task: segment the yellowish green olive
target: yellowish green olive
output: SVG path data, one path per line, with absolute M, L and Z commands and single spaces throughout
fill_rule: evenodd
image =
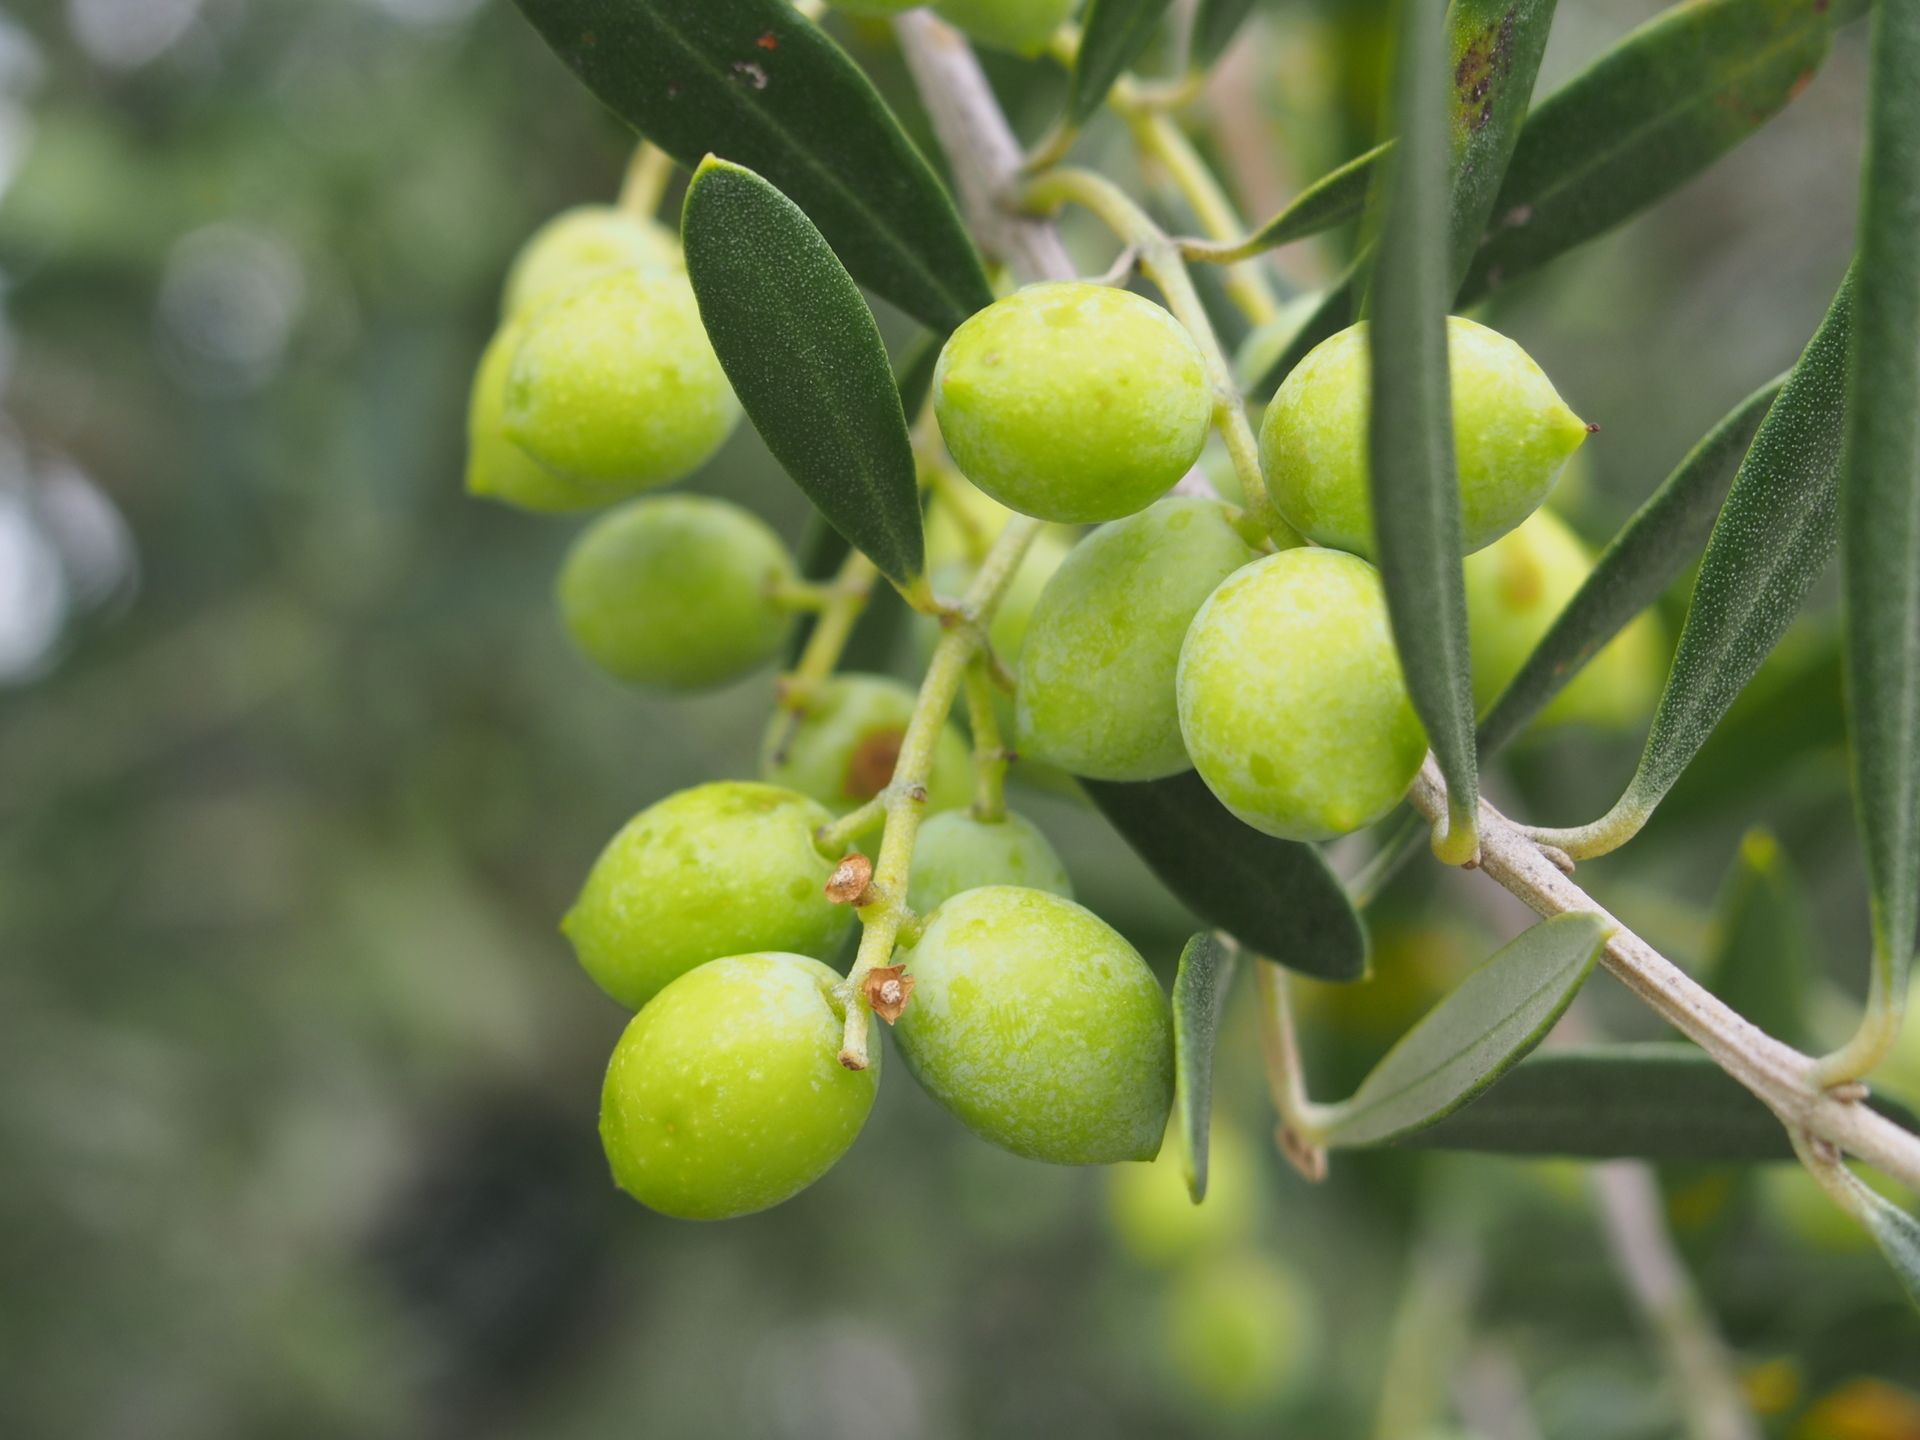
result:
M 1202 1203 L 1193 1203 L 1184 1173 L 1184 1154 L 1176 1132 L 1170 1129 L 1159 1155 L 1153 1162 L 1115 1165 L 1107 1173 L 1107 1212 L 1111 1226 L 1129 1258 L 1143 1265 L 1158 1267 L 1180 1264 L 1199 1254 L 1240 1247 L 1253 1232 L 1260 1199 L 1258 1166 L 1251 1148 L 1234 1127 L 1217 1118 L 1211 1124 L 1208 1187 Z
M 1209 1256 L 1189 1266 L 1173 1281 L 1164 1312 L 1165 1354 L 1176 1379 L 1188 1396 L 1208 1409 L 1241 1416 L 1277 1404 L 1302 1385 L 1320 1351 L 1318 1307 L 1310 1287 L 1290 1266 L 1261 1251 L 1245 1250 Z
M 629 682 L 676 690 L 698 689 L 731 681 L 774 658 L 790 627 L 791 616 L 777 600 L 777 588 L 794 579 L 795 567 L 783 542 L 758 518 L 735 504 L 707 497 L 678 495 L 635 500 L 599 519 L 574 542 L 561 571 L 557 595 L 567 630 L 585 653 L 606 671 Z
M 660 266 L 684 270 L 678 238 L 660 224 L 632 216 L 614 206 L 584 205 L 563 212 L 546 222 L 525 244 L 507 275 L 502 307 L 505 318 L 522 320 L 584 284 L 621 271 Z
M 1368 563 L 1342 551 L 1308 547 L 1278 552 L 1234 573 L 1201 606 L 1183 643 L 1177 681 L 1179 717 L 1186 748 L 1203 780 L 1228 809 L 1251 827 L 1282 838 L 1315 842 L 1351 832 L 1381 817 L 1405 794 L 1425 755 L 1426 737 L 1409 698 L 1392 637 L 1381 579 Z
M 1449 367 L 1464 554 L 1480 549 L 1515 527 L 1541 503 L 1566 461 L 1585 439 L 1589 428 L 1569 409 L 1536 363 L 1513 340 L 1468 319 L 1448 318 Z M 1290 524 L 1314 541 L 1372 559 L 1374 544 L 1367 433 L 1370 399 L 1368 328 L 1364 321 L 1321 343 L 1288 375 L 1264 414 L 1260 436 L 1260 464 L 1272 497 Z
M 858 1135 L 872 1106 L 882 1065 L 878 1034 L 869 1033 L 869 1068 L 851 1072 L 837 1063 L 846 1012 L 833 993 L 840 976 L 816 960 L 795 954 L 755 953 L 711 960 L 673 981 L 632 1019 L 614 1051 L 602 1090 L 601 1137 L 617 1183 L 643 1204 L 677 1218 L 711 1220 L 748 1214 L 778 1204 L 814 1182 L 840 1159 Z
M 930 817 L 920 828 L 914 849 L 907 905 L 924 916 L 957 893 L 988 885 L 1006 885 L 1042 890 L 1071 899 L 1074 893 L 1067 872 L 1050 842 L 1030 820 L 1010 810 L 1000 820 L 982 821 L 966 810 L 952 810 Z
M 822 958 L 835 953 L 852 920 L 851 908 L 828 901 L 823 889 L 836 864 L 814 844 L 814 832 L 832 818 L 819 804 L 791 791 L 749 782 L 715 782 L 675 793 L 639 813 L 607 844 L 561 926 L 586 971 L 607 993 L 629 1007 L 640 1008 L 675 978 L 712 959 L 759 950 L 778 950 Z
M 1043 51 L 1057 28 L 1075 9 L 1075 0 L 937 0 L 934 11 L 974 40 L 1032 58 Z
M 890 782 L 916 699 L 916 692 L 892 678 L 848 672 L 833 676 L 807 701 L 796 725 L 789 711 L 778 708 L 768 723 L 761 749 L 761 776 L 767 782 L 792 788 L 843 814 L 875 797 Z M 972 798 L 972 770 L 969 748 L 951 724 L 944 726 L 936 745 L 928 786 L 928 813 L 965 806 Z
M 469 403 L 466 487 L 471 495 L 504 501 L 524 509 L 541 512 L 565 512 L 596 508 L 618 496 L 562 477 L 547 469 L 505 435 L 506 380 L 525 329 L 522 324 L 510 321 L 502 325 L 490 341 L 477 368 Z

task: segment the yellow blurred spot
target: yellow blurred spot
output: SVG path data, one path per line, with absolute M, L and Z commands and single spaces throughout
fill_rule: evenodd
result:
M 1920 1397 L 1878 1379 L 1858 1378 L 1845 1384 L 1812 1405 L 1793 1432 L 1794 1440 L 1920 1440 Z
M 1791 1408 L 1799 1398 L 1803 1381 L 1798 1364 L 1791 1356 L 1784 1356 L 1750 1366 L 1740 1375 L 1740 1384 L 1748 1404 L 1756 1415 L 1764 1417 L 1781 1413 Z

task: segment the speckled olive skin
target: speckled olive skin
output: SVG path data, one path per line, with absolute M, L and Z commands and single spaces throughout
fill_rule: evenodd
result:
M 537 460 L 566 478 L 626 494 L 670 483 L 698 468 L 721 446 L 738 419 L 741 411 L 702 327 L 691 286 L 683 274 L 662 266 L 616 272 L 572 290 L 534 313 L 512 363 L 506 386 L 506 434 Z
M 712 959 L 757 950 L 781 950 L 820 958 L 834 953 L 852 920 L 851 908 L 828 901 L 822 891 L 835 865 L 813 845 L 813 832 L 832 818 L 817 803 L 790 791 L 752 782 L 714 782 L 673 794 L 636 815 L 606 846 L 561 926 L 590 976 L 617 1001 L 638 1009 L 678 976 Z
M 507 378 L 525 329 L 521 323 L 507 322 L 495 333 L 478 364 L 469 403 L 466 487 L 470 494 L 506 502 L 536 512 L 567 512 L 596 508 L 618 498 L 617 493 L 566 479 L 553 473 L 505 436 L 505 395 Z
M 1465 572 L 1475 704 L 1483 713 L 1492 705 L 1584 582 L 1594 563 L 1582 542 L 1555 514 L 1544 508 L 1491 546 L 1465 559 Z M 1535 723 L 1544 727 L 1576 721 L 1614 729 L 1636 726 L 1651 714 L 1663 680 L 1664 640 L 1658 618 L 1650 610 L 1635 618 L 1582 669 L 1542 712 Z
M 709 1220 L 748 1214 L 778 1204 L 815 1181 L 838 1161 L 860 1132 L 876 1095 L 882 1056 L 877 1034 L 870 1034 L 870 1067 L 856 1073 L 838 1065 L 844 1013 L 831 996 L 839 976 L 815 959 L 784 953 L 758 953 L 715 959 L 679 977 L 632 1019 L 614 1051 L 602 1090 L 601 1137 L 617 1183 L 643 1204 L 677 1218 Z
M 940 906 L 906 960 L 917 987 L 894 1032 L 903 1056 L 918 1081 L 975 1134 L 1016 1154 L 1061 1165 L 1152 1159 L 1159 1149 L 1172 1100 L 1173 1048 L 1170 1005 L 1144 961 L 1122 937 L 1091 912 L 1060 896 L 1032 889 L 991 886 L 965 891 Z
M 991 497 L 1025 514 L 1056 522 L 1083 523 L 1116 519 L 1144 508 L 1182 476 L 1200 454 L 1211 419 L 1212 399 L 1200 350 L 1169 312 L 1124 290 L 1076 282 L 1032 285 L 974 314 L 951 335 L 936 366 L 932 393 L 942 436 L 960 470 Z
M 1043 51 L 1054 32 L 1075 8 L 1074 0 L 938 0 L 934 7 L 936 13 L 976 41 L 1033 58 Z
M 826 681 L 807 705 L 798 727 L 793 727 L 786 711 L 778 708 L 768 722 L 761 749 L 761 777 L 768 782 L 796 790 L 843 814 L 875 796 L 889 781 L 917 696 L 914 690 L 888 677 L 845 672 Z M 969 748 L 950 723 L 938 739 L 928 787 L 928 813 L 961 807 L 971 802 L 973 781 Z
M 547 221 L 525 244 L 509 271 L 502 302 L 503 317 L 524 319 L 582 285 L 617 272 L 661 265 L 684 270 L 678 239 L 662 225 L 633 217 L 613 206 L 587 205 L 569 209 Z
M 1328 840 L 1377 820 L 1406 793 L 1426 751 L 1426 737 L 1412 707 L 1392 639 L 1380 576 L 1367 563 L 1341 551 L 1300 547 L 1266 557 L 1232 575 L 1200 608 L 1183 644 L 1178 675 L 1179 720 L 1189 755 L 1210 789 L 1240 820 L 1270 835 L 1302 841 Z
M 1449 364 L 1464 554 L 1478 550 L 1514 528 L 1541 503 L 1565 463 L 1586 438 L 1587 426 L 1567 407 L 1536 363 L 1514 341 L 1468 319 L 1448 318 Z M 1368 470 L 1369 352 L 1364 321 L 1332 337 L 1311 351 L 1283 382 L 1263 416 L 1260 437 L 1261 466 L 1272 497 L 1290 524 L 1316 542 L 1373 559 L 1374 541 Z
M 729 501 L 678 495 L 632 501 L 594 522 L 572 545 L 558 580 L 557 597 L 566 628 L 580 648 L 599 666 L 625 681 L 673 690 L 697 689 L 731 681 L 774 658 L 790 627 L 792 616 L 774 601 L 774 587 L 795 578 L 795 567 L 783 542 L 756 516 Z
M 1174 774 L 1191 767 L 1179 727 L 1176 676 L 1182 640 L 1200 605 L 1228 576 L 1258 557 L 1228 522 L 1226 506 L 1203 498 L 1168 497 L 1139 514 L 1099 528 L 1080 544 L 1057 570 L 1031 614 L 1020 659 L 1016 712 L 1016 746 L 1020 753 L 1094 779 L 1135 782 Z
M 1071 899 L 1074 889 L 1055 848 L 1031 821 L 1011 810 L 999 821 L 981 821 L 965 810 L 952 810 L 929 818 L 918 832 L 912 864 L 907 905 L 919 914 L 927 914 L 957 893 L 987 885 L 1005 885 L 1041 890 Z

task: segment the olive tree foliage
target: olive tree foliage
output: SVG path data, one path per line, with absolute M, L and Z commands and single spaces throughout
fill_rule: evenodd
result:
M 795 775 L 805 708 L 830 691 L 849 628 L 877 584 L 891 584 L 939 636 L 880 776 L 816 834 L 831 859 L 848 850 L 825 894 L 859 914 L 858 958 L 828 998 L 843 1070 L 868 1067 L 872 1012 L 918 1029 L 908 1060 L 956 1113 L 1024 1135 L 996 1095 L 967 1097 L 960 1063 L 913 1008 L 914 946 L 951 928 L 907 908 L 922 812 L 938 799 L 949 712 L 966 697 L 976 818 L 1002 820 L 1012 656 L 997 653 L 996 613 L 1057 517 L 1006 492 L 1015 512 L 957 582 L 931 562 L 925 510 L 967 417 L 956 384 L 970 327 L 1018 284 L 1143 277 L 1191 342 L 1199 417 L 1223 439 L 1241 494 L 1226 513 L 1257 567 L 1283 571 L 1315 532 L 1276 483 L 1249 407 L 1273 396 L 1320 345 L 1363 319 L 1368 329 L 1365 481 L 1386 636 L 1429 753 L 1400 806 L 1369 824 L 1371 861 L 1343 881 L 1314 835 L 1253 823 L 1199 755 L 1183 660 L 1179 716 L 1200 769 L 1140 777 L 1083 774 L 1078 787 L 1206 928 L 1186 947 L 1171 1003 L 1173 1109 L 1194 1199 L 1206 1193 L 1210 1053 L 1236 959 L 1255 965 L 1283 1147 L 1304 1171 L 1323 1174 L 1329 1150 L 1394 1143 L 1530 1154 L 1740 1164 L 1799 1155 L 1920 1297 L 1915 1221 L 1862 1186 L 1845 1158 L 1920 1188 L 1914 1119 L 1860 1083 L 1898 1037 L 1920 896 L 1920 0 L 1695 0 L 1654 17 L 1544 99 L 1533 97 L 1553 0 L 1402 0 L 1392 41 L 1388 142 L 1308 186 L 1279 215 L 1245 226 L 1178 122 L 1250 9 L 1234 0 L 1102 0 L 1024 45 L 1056 55 L 1069 74 L 1058 121 L 1031 154 L 1021 154 L 963 35 L 922 11 L 891 19 L 944 154 L 923 155 L 870 80 L 803 7 L 776 0 L 520 0 L 521 9 L 581 82 L 643 138 L 636 174 L 673 162 L 691 173 L 678 229 L 700 322 L 742 410 L 823 521 L 796 572 L 770 582 L 770 604 L 806 613 L 808 628 L 789 648 L 767 779 Z M 1856 260 L 1797 363 L 1708 432 L 1613 541 L 1499 693 L 1477 705 L 1461 535 L 1469 462 L 1453 416 L 1472 400 L 1449 354 L 1456 314 L 1644 211 L 1742 143 L 1793 100 L 1842 27 L 1865 19 L 1872 52 Z M 1730 712 L 1837 553 L 1844 599 L 1845 718 L 1872 909 L 1871 991 L 1857 1035 L 1824 1057 L 1807 1054 L 1798 978 L 1758 941 L 1697 982 L 1612 917 L 1580 887 L 1575 863 L 1630 843 Z M 1275 966 L 1338 983 L 1366 972 L 1365 905 L 1426 834 L 1439 862 L 1481 870 L 1543 918 L 1464 981 L 1341 1103 L 1309 1101 L 1293 1064 L 1293 1022 Z M 1637 771 L 1618 804 L 1590 825 L 1550 830 L 1515 824 L 1480 796 L 1479 766 L 1539 716 L 1690 566 L 1690 602 Z M 1685 1037 L 1685 1043 L 1536 1049 L 1597 966 L 1607 968 Z M 1144 160 L 1166 174 L 1205 234 L 1173 234 L 1118 183 L 1075 162 L 1075 137 L 1105 106 L 1120 113 Z M 1278 307 L 1262 251 L 1357 221 L 1354 264 L 1323 291 Z M 1067 205 L 1089 209 L 1124 247 L 1112 274 L 1077 277 L 1051 219 Z M 926 332 L 891 365 L 864 295 L 880 296 Z M 1229 356 L 1217 317 L 1236 311 L 1254 335 Z M 1134 74 L 1155 42 L 1173 74 Z M 1198 468 L 1173 487 L 1185 496 L 1213 494 Z M 1251 648 L 1235 662 L 1249 687 L 1261 662 Z M 980 43 L 1008 43 L 973 11 Z

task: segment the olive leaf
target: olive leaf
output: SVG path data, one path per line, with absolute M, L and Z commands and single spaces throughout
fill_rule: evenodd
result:
M 1248 949 L 1302 973 L 1328 981 L 1355 981 L 1366 971 L 1366 934 L 1339 881 L 1314 847 L 1257 833 L 1227 811 L 1192 770 L 1148 782 L 1108 782 L 1084 779 L 1079 782 L 1100 811 L 1182 904 L 1206 924 L 1225 931 Z
M 1376 166 L 1392 148 L 1391 140 L 1334 169 L 1299 193 L 1287 206 L 1234 248 L 1232 258 L 1241 258 L 1319 234 L 1360 217 L 1377 174 Z
M 924 542 L 914 459 L 901 400 L 876 323 L 853 281 L 805 214 L 766 180 L 741 166 L 709 157 L 697 169 L 687 192 L 682 225 L 687 268 L 707 333 L 741 403 L 776 459 L 833 525 L 899 585 L 908 586 L 924 569 Z
M 1184 1174 L 1193 1203 L 1201 1203 L 1207 1190 L 1213 1058 L 1220 1011 L 1231 985 L 1236 957 L 1235 947 L 1210 933 L 1201 931 L 1190 938 L 1180 957 L 1172 992 L 1172 1007 L 1176 1062 L 1175 1105 L 1184 1147 Z
M 1071 126 L 1081 126 L 1098 110 L 1119 76 L 1135 62 L 1155 37 L 1170 0 L 1090 0 L 1068 83 L 1066 122 Z
M 1555 9 L 1555 0 L 1451 0 L 1446 17 L 1448 74 L 1450 78 L 1449 117 L 1452 145 L 1449 291 L 1457 290 L 1474 258 L 1521 131 Z
M 1855 1178 L 1859 1206 L 1858 1217 L 1866 1227 L 1899 1280 L 1910 1301 L 1920 1308 L 1920 1221 Z
M 911 424 L 925 406 L 939 358 L 948 336 L 945 332 L 935 332 L 922 337 L 904 353 L 895 369 L 895 382 L 903 411 Z
M 1353 323 L 1356 289 L 1360 274 L 1371 261 L 1371 249 L 1361 252 L 1342 275 L 1328 288 L 1314 312 L 1302 323 L 1285 348 L 1247 389 L 1254 398 L 1262 400 L 1270 398 L 1287 376 L 1314 347 Z
M 1717 941 L 1701 979 L 1710 991 L 1767 1034 L 1798 1049 L 1809 1049 L 1813 1042 L 1806 1022 L 1814 941 L 1805 899 L 1791 865 L 1771 832 L 1756 827 L 1744 837 L 1725 884 L 1719 912 Z
M 861 282 L 931 327 L 949 330 L 992 299 L 981 261 L 945 189 L 861 70 L 819 29 L 783 0 L 517 0 L 523 12 L 568 67 L 615 113 L 690 169 L 711 152 L 760 172 L 805 210 Z
M 1198 69 L 1209 70 L 1232 43 L 1254 6 L 1255 0 L 1200 0 L 1192 27 L 1190 48 L 1191 62 Z
M 1864 188 L 1860 211 L 1847 420 L 1840 489 L 1847 701 L 1857 815 L 1869 884 L 1874 937 L 1872 987 L 1876 1006 L 1898 1006 L 1905 995 L 1920 899 L 1920 82 L 1920 16 L 1911 5 L 1887 4 L 1873 22 Z
M 1479 723 L 1478 742 L 1482 754 L 1492 754 L 1525 728 L 1624 626 L 1657 599 L 1705 544 L 1751 440 L 1787 378 L 1783 375 L 1748 396 L 1701 439 L 1609 544 L 1589 576 Z
M 1470 840 L 1479 800 L 1462 551 L 1460 500 L 1455 462 L 1448 364 L 1448 181 L 1446 33 L 1438 0 L 1403 0 L 1395 82 L 1398 141 L 1385 166 L 1381 229 L 1373 274 L 1368 443 L 1376 550 L 1393 632 L 1412 701 L 1449 788 L 1455 843 Z
M 1753 133 L 1797 95 L 1826 58 L 1836 17 L 1828 0 L 1696 0 L 1667 10 L 1625 38 L 1534 109 L 1519 137 L 1492 209 L 1492 226 L 1481 243 L 1458 299 L 1463 305 L 1620 223 L 1669 194 Z
M 1591 972 L 1613 927 L 1601 915 L 1572 911 L 1536 924 L 1480 966 L 1410 1030 L 1369 1074 L 1351 1099 L 1336 1106 L 1324 1133 L 1327 1145 L 1362 1146 L 1387 1142 L 1440 1121 L 1479 1095 L 1528 1054 L 1553 1026 Z

